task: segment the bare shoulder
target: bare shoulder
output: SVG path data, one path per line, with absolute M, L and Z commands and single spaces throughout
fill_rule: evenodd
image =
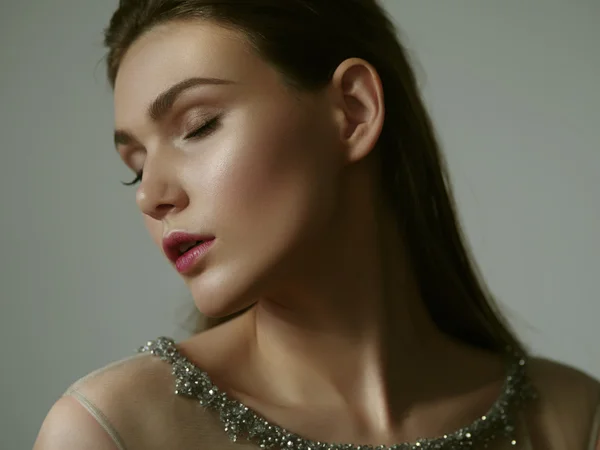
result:
M 529 375 L 539 391 L 542 398 L 564 408 L 572 406 L 581 411 L 585 406 L 589 406 L 588 412 L 595 411 L 600 401 L 600 382 L 592 376 L 577 368 L 545 358 L 533 358 L 529 363 Z
M 175 448 L 179 450 L 196 449 L 203 446 L 225 450 L 231 447 L 227 435 L 223 432 L 219 416 L 206 409 L 194 398 L 176 394 L 176 380 L 171 363 L 151 353 L 143 353 L 113 363 L 93 372 L 74 383 L 53 407 L 42 427 L 36 450 L 72 449 L 125 450 L 162 450 L 166 448 Z
M 588 448 L 589 442 L 595 438 L 594 423 L 600 407 L 600 384 L 598 380 L 581 370 L 546 358 L 532 358 L 529 364 L 529 375 L 539 395 L 532 409 L 530 420 L 532 430 L 538 441 L 551 440 L 556 444 L 560 442 L 564 448 Z
M 93 450 L 121 450 L 102 426 L 90 415 L 86 413 L 81 404 L 69 397 L 63 397 L 56 402 L 50 410 L 45 419 L 40 430 L 33 448 L 35 450 L 76 450 L 83 448 Z
M 77 380 L 52 407 L 44 420 L 35 445 L 35 450 L 70 449 L 80 449 L 119 450 L 125 448 L 124 441 L 129 440 L 138 426 L 146 406 L 159 396 L 172 392 L 170 370 L 168 364 L 150 355 L 137 355 L 111 363 Z

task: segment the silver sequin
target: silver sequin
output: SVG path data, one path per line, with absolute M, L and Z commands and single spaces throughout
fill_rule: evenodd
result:
M 525 373 L 526 360 L 524 356 L 511 353 L 507 375 L 502 392 L 488 412 L 470 425 L 453 433 L 432 439 L 421 439 L 416 442 L 376 447 L 365 445 L 356 446 L 348 444 L 323 443 L 304 439 L 282 428 L 270 423 L 240 402 L 231 399 L 214 385 L 206 372 L 201 371 L 176 350 L 174 339 L 161 337 L 138 349 L 138 352 L 148 352 L 170 363 L 175 380 L 175 393 L 196 399 L 205 407 L 218 413 L 228 437 L 234 442 L 243 437 L 263 449 L 298 450 L 469 450 L 476 448 L 486 448 L 493 440 L 504 439 L 513 446 L 517 444 L 515 418 L 526 402 L 537 396 Z

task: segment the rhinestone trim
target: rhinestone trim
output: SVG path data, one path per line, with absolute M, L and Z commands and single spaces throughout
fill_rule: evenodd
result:
M 525 374 L 526 358 L 509 350 L 509 361 L 506 379 L 501 394 L 487 413 L 468 426 L 446 435 L 431 439 L 420 439 L 416 442 L 398 444 L 391 446 L 376 446 L 326 443 L 304 439 L 266 420 L 240 402 L 230 398 L 216 386 L 212 382 L 207 373 L 201 370 L 178 352 L 173 339 L 166 337 L 161 337 L 139 348 L 137 352 L 153 354 L 172 365 L 172 372 L 175 378 L 175 394 L 197 399 L 205 408 L 218 412 L 225 431 L 232 442 L 244 437 L 262 449 L 301 450 L 470 450 L 476 448 L 485 448 L 496 439 L 503 439 L 514 447 L 517 443 L 516 436 L 516 417 L 527 401 L 534 399 L 537 395 Z

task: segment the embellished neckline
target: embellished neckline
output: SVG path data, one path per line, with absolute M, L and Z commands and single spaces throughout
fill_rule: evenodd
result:
M 517 418 L 527 402 L 535 398 L 536 393 L 527 376 L 525 369 L 527 360 L 525 356 L 509 350 L 507 373 L 501 393 L 487 413 L 477 419 L 473 423 L 450 434 L 431 439 L 420 439 L 415 442 L 384 446 L 337 444 L 307 440 L 268 421 L 239 401 L 230 398 L 213 383 L 208 374 L 195 365 L 179 352 L 173 339 L 166 337 L 160 337 L 137 349 L 141 353 L 150 353 L 171 364 L 175 382 L 175 394 L 195 399 L 203 406 L 218 413 L 227 435 L 234 442 L 241 438 L 246 438 L 263 449 L 308 450 L 458 450 L 478 448 L 485 448 L 494 441 L 501 439 L 514 446 L 517 444 L 516 437 Z

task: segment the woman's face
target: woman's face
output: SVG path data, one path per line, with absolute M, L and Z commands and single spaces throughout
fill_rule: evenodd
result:
M 256 55 L 241 35 L 210 23 L 189 21 L 158 26 L 139 38 L 126 53 L 119 70 L 115 86 L 116 144 L 123 161 L 135 172 L 144 171 L 135 198 L 152 238 L 162 250 L 163 239 L 178 231 L 215 238 L 205 245 L 206 252 L 200 257 L 193 251 L 173 266 L 180 271 L 200 310 L 210 316 L 221 316 L 235 312 L 251 304 L 277 271 L 281 275 L 294 266 L 294 260 L 330 222 L 335 208 L 338 181 L 343 164 L 328 91 L 312 94 L 294 92 L 284 84 L 275 69 Z M 173 85 L 181 88 L 162 97 Z

